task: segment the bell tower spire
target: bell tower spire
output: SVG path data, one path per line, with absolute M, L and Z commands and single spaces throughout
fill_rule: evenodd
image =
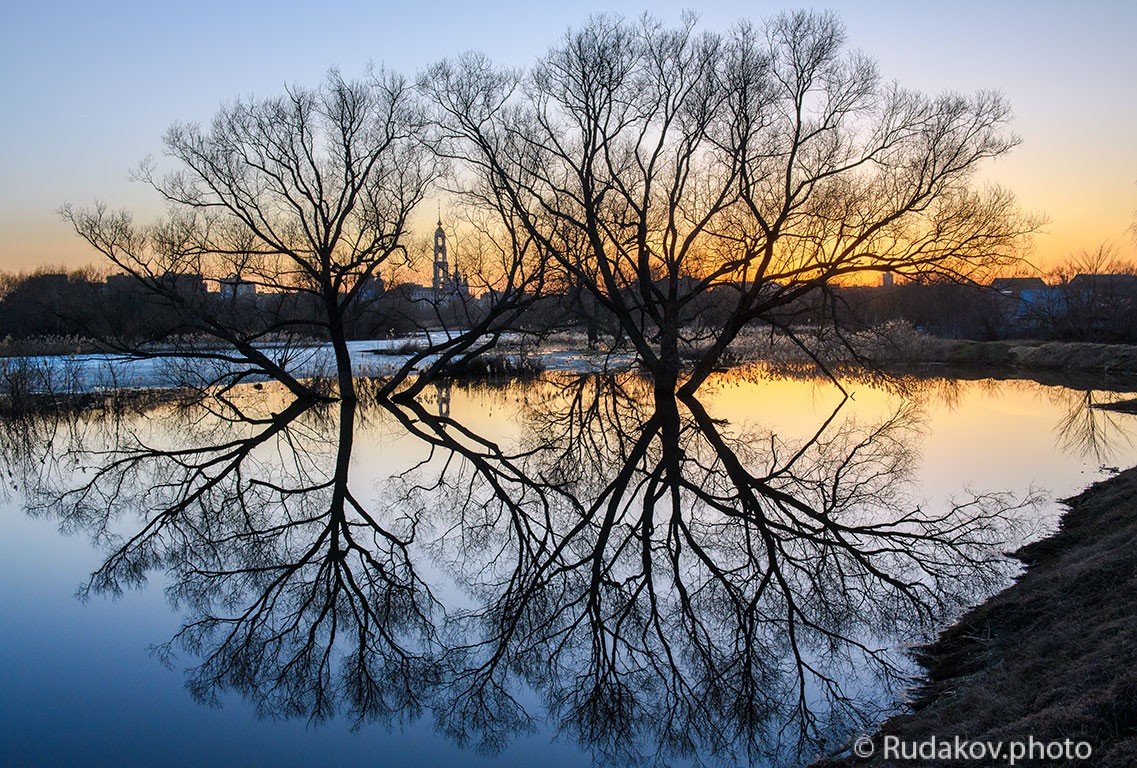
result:
M 439 218 L 437 228 L 434 235 L 433 291 L 436 299 L 442 299 L 447 292 L 450 274 L 447 253 L 446 235 L 443 228 L 439 208 Z

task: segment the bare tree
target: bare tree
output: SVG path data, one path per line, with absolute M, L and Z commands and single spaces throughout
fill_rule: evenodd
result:
M 1137 266 L 1119 256 L 1115 247 L 1102 243 L 1093 251 L 1088 250 L 1072 255 L 1050 272 L 1049 279 L 1055 290 L 1054 301 L 1050 302 L 1048 319 L 1061 337 L 1084 341 L 1115 341 L 1133 337 L 1135 330 L 1132 310 L 1137 304 Z
M 172 173 L 159 174 L 154 163 L 144 163 L 139 173 L 170 205 L 167 219 L 149 227 L 135 227 L 129 214 L 64 207 L 62 213 L 79 235 L 120 268 L 178 309 L 183 326 L 219 339 L 236 357 L 302 391 L 286 364 L 265 354 L 257 345 L 272 335 L 305 327 L 332 342 L 341 398 L 355 398 L 343 318 L 380 265 L 403 251 L 409 216 L 434 174 L 434 158 L 417 138 L 422 122 L 410 88 L 399 76 L 376 69 L 360 80 L 349 81 L 333 70 L 318 89 L 291 87 L 279 98 L 238 100 L 223 107 L 206 129 L 196 124 L 174 124 L 165 135 L 166 154 L 176 163 Z M 271 295 L 302 296 L 314 309 L 312 316 L 287 310 L 248 329 L 237 328 L 180 289 L 170 275 L 237 276 Z
M 676 385 L 683 349 L 708 340 L 684 386 L 692 393 L 745 326 L 762 321 L 794 334 L 783 312 L 804 297 L 869 272 L 968 279 L 985 268 L 1013 261 L 1017 243 L 1034 225 L 1019 215 L 1009 194 L 996 189 L 975 192 L 968 184 L 982 161 L 1007 153 L 1018 141 L 1005 130 L 1011 111 L 999 94 L 922 96 L 883 81 L 869 58 L 845 50 L 843 29 L 833 15 L 796 12 L 775 17 L 760 27 L 740 23 L 727 36 L 697 32 L 692 18 L 673 30 L 648 17 L 634 22 L 600 16 L 570 33 L 535 66 L 525 73 L 499 70 L 477 53 L 438 63 L 421 79 L 442 135 L 441 151 L 463 167 L 469 199 L 516 221 L 560 270 L 565 287 L 581 286 L 620 321 L 622 331 L 661 386 Z M 684 324 L 684 312 L 709 293 L 727 304 L 726 318 L 710 327 Z

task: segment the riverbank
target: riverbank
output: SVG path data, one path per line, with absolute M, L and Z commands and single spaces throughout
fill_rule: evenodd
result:
M 1024 374 L 1075 373 L 1137 375 L 1137 345 L 1065 341 L 1016 340 L 988 341 L 951 340 L 924 335 L 903 324 L 895 324 L 846 336 L 842 339 L 828 338 L 816 346 L 822 358 L 837 365 L 868 366 L 887 371 L 942 366 L 960 369 L 997 370 Z M 800 350 L 777 340 L 765 350 L 751 346 L 747 351 L 774 361 L 785 358 L 802 362 L 809 360 Z M 846 342 L 855 352 L 849 351 Z
M 954 341 L 947 346 L 941 362 L 954 365 L 1008 366 L 1024 370 L 1067 371 L 1137 374 L 1137 346 L 1124 344 L 1106 344 L 1082 342 L 998 341 L 982 342 Z
M 784 335 L 759 327 L 748 329 L 729 348 L 720 362 L 725 367 L 758 362 L 773 366 L 816 366 L 814 355 L 833 370 L 869 369 L 903 373 L 944 366 L 959 370 L 1000 371 L 1006 376 L 1026 378 L 1058 372 L 1137 376 L 1137 345 L 1027 340 L 977 341 L 947 339 L 926 335 L 905 323 L 888 323 L 871 329 L 839 333 L 832 329 L 798 329 L 799 339 L 810 351 Z M 629 347 L 590 349 L 584 333 L 565 331 L 538 339 L 509 334 L 501 339 L 498 351 L 525 357 L 540 356 L 626 360 L 635 356 Z M 42 337 L 17 341 L 0 339 L 0 360 L 89 357 L 123 360 L 129 357 L 110 352 L 94 340 L 75 337 Z M 349 343 L 365 354 L 383 357 L 407 357 L 429 347 L 430 335 L 421 333 L 392 339 L 356 340 Z M 202 338 L 175 344 L 147 344 L 147 356 L 164 355 L 174 358 L 188 347 L 199 350 L 219 348 L 214 340 Z M 692 361 L 701 357 L 710 341 L 682 345 L 681 354 Z M 318 350 L 328 346 L 325 342 L 288 340 L 290 350 Z M 285 343 L 279 340 L 267 339 L 259 347 L 272 350 Z
M 1092 759 L 1083 762 L 1045 761 L 1046 765 L 1092 765 L 1098 768 L 1132 766 L 1137 750 L 1137 550 L 1137 472 L 1137 467 L 1093 486 L 1072 500 L 1058 532 L 1015 553 L 1026 569 L 1015 584 L 972 610 L 916 655 L 927 676 L 909 704 L 910 712 L 890 718 L 872 738 L 878 754 L 866 761 L 849 756 L 817 766 L 953 765 L 952 761 L 887 761 L 879 752 L 885 736 L 894 736 L 906 743 L 963 739 L 988 742 L 1085 740 L 1093 747 Z

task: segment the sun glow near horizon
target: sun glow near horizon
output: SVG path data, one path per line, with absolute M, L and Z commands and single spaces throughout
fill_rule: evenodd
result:
M 48 264 L 74 268 L 100 261 L 55 213 L 64 201 L 84 205 L 102 199 L 111 207 L 129 207 L 142 222 L 159 214 L 162 202 L 142 186 L 125 181 L 130 169 L 146 155 L 159 152 L 163 128 L 176 120 L 208 120 L 219 103 L 240 94 L 278 92 L 285 83 L 313 83 L 332 64 L 351 74 L 369 60 L 380 60 L 411 77 L 439 58 L 475 48 L 508 65 L 523 66 L 596 10 L 638 16 L 644 6 L 620 0 L 603 7 L 572 3 L 539 13 L 503 2 L 472 9 L 443 1 L 427 19 L 415 9 L 353 11 L 354 21 L 296 57 L 265 49 L 235 30 L 254 23 L 285 32 L 301 18 L 285 4 L 268 19 L 254 7 L 214 9 L 234 17 L 233 30 L 214 27 L 207 12 L 190 21 L 157 11 L 142 17 L 125 8 L 108 15 L 77 8 L 48 22 L 46 8 L 22 7 L 14 12 L 7 45 L 0 48 L 5 64 L 4 92 L 7 103 L 21 105 L 0 128 L 0 137 L 10 150 L 0 160 L 0 233 L 0 271 L 28 271 Z M 1137 52 L 1125 33 L 1137 24 L 1137 11 L 1129 3 L 1099 2 L 1076 8 L 1057 3 L 961 3 L 945 9 L 836 0 L 828 3 L 843 20 L 850 43 L 878 61 L 882 76 L 930 93 L 991 88 L 1004 92 L 1016 115 L 1011 127 L 1023 140 L 1008 156 L 983 167 L 980 179 L 1012 190 L 1024 210 L 1042 215 L 1048 221 L 1033 238 L 1027 259 L 1046 272 L 1072 255 L 1110 242 L 1124 259 L 1137 257 L 1137 243 L 1131 231 L 1137 206 L 1137 158 L 1131 144 L 1137 129 L 1137 101 L 1132 98 L 1131 72 L 1137 69 Z M 741 17 L 760 15 L 751 7 L 734 1 L 705 3 L 699 10 L 703 29 L 724 30 Z M 227 52 L 218 60 L 189 69 L 167 53 L 211 37 Z M 416 216 L 414 235 L 430 236 L 436 207 L 429 201 Z M 669 22 L 677 19 L 683 2 L 653 4 L 652 13 Z M 364 30 L 397 28 L 399 35 L 381 41 Z M 36 32 L 52 28 L 51 41 Z

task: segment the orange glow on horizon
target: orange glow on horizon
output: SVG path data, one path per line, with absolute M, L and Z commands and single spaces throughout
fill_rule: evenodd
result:
M 1087 198 L 1063 201 L 1068 207 L 1058 210 L 1047 210 L 1033 204 L 1037 198 L 1050 194 L 1061 194 L 1056 183 L 1038 186 L 1025 185 L 1028 193 L 1019 195 L 1020 203 L 1025 210 L 1035 210 L 1049 219 L 1032 238 L 1030 249 L 1023 255 L 1028 263 L 1044 273 L 1061 264 L 1074 254 L 1095 250 L 1102 244 L 1112 245 L 1121 259 L 1137 262 L 1137 238 L 1133 231 L 1137 209 L 1137 188 L 1118 190 L 1109 199 Z M 0 215 L 0 272 L 28 272 L 45 267 L 72 270 L 87 266 L 106 269 L 110 266 L 52 213 L 29 215 L 8 211 Z M 434 206 L 423 205 L 412 223 L 411 238 L 429 237 L 435 226 Z M 429 279 L 430 257 L 428 252 L 413 269 L 403 267 L 400 272 L 404 280 L 421 282 Z M 868 273 L 866 281 L 856 280 L 849 284 L 872 284 L 879 281 L 879 273 Z M 461 238 L 455 227 L 454 253 L 461 262 Z

